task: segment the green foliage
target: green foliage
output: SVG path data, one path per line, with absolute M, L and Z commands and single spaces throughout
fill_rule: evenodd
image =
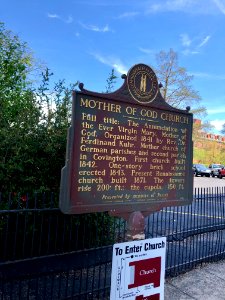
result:
M 207 157 L 206 158 L 206 153 L 205 149 L 201 149 L 194 147 L 193 155 L 194 159 L 194 162 L 208 165 L 209 163 Z
M 28 79 L 28 75 L 31 69 L 32 59 L 26 44 L 19 41 L 19 38 L 4 28 L 4 24 L 0 23 L 0 191 L 6 188 L 12 189 L 14 185 L 13 181 L 17 180 L 18 184 L 21 183 L 21 174 L 23 177 L 24 167 L 24 163 L 29 165 L 29 157 L 24 157 L 24 153 L 28 150 L 29 143 L 25 143 L 26 140 L 30 141 L 30 137 L 39 119 L 39 111 L 35 103 L 35 99 Z
M 65 81 L 61 80 L 52 86 L 50 78 L 53 74 L 47 69 L 40 75 L 41 83 L 39 87 L 34 87 L 30 79 L 34 61 L 26 44 L 21 42 L 18 37 L 5 29 L 4 24 L 0 23 L 0 192 L 7 191 L 25 192 L 36 190 L 51 190 L 58 191 L 59 187 L 61 169 L 64 165 L 65 159 L 67 130 L 70 124 L 71 116 L 72 91 L 75 87 L 77 83 L 66 86 Z
M 218 163 L 225 164 L 225 145 L 221 143 L 214 141 L 210 141 L 202 140 L 199 142 L 201 145 L 201 147 L 194 147 L 193 160 L 196 163 L 201 163 L 206 165 L 207 166 L 212 163 Z
M 46 192 L 46 193 L 25 194 L 13 193 L 2 195 L 0 193 L 0 210 L 4 210 L 0 218 L 0 244 L 5 246 L 0 248 L 0 257 L 2 261 L 29 258 L 44 255 L 74 251 L 111 245 L 119 241 L 124 241 L 125 221 L 119 218 L 111 217 L 106 212 L 77 215 L 66 215 L 61 213 L 58 208 L 58 194 Z
M 113 91 L 114 86 L 116 82 L 117 77 L 118 78 L 115 74 L 115 73 L 114 69 L 112 69 L 110 74 L 109 75 L 109 76 L 106 81 L 107 81 L 106 92 L 107 93 L 109 93 Z
M 27 47 L 25 43 L 20 42 L 19 38 L 15 35 L 13 35 L 10 31 L 6 30 L 3 23 L 0 23 L 0 77 L 0 91 L 1 99 L 12 99 L 12 97 L 21 96 L 21 92 L 27 87 L 27 74 L 32 64 L 32 58 Z
M 70 125 L 72 108 L 72 90 L 74 90 L 77 83 L 66 86 L 64 80 L 61 80 L 55 84 L 52 91 L 50 87 L 50 76 L 52 75 L 47 68 L 46 71 L 43 75 L 42 85 L 38 88 L 37 97 L 41 108 L 42 116 L 38 126 L 38 142 L 35 149 L 39 149 L 38 162 L 35 164 L 39 171 L 39 182 L 37 186 L 41 187 L 41 190 L 50 190 L 57 191 L 59 187 L 61 170 L 65 163 L 67 131 Z
M 202 133 L 205 132 L 211 132 L 213 128 L 213 127 L 210 123 L 206 121 L 207 122 L 194 122 L 193 125 L 193 133 L 192 138 L 194 142 L 198 142 L 202 137 Z
M 59 192 L 61 170 L 65 163 L 67 132 L 71 122 L 72 106 L 72 92 L 79 82 L 67 86 L 64 80 L 59 80 L 56 84 L 51 82 L 53 74 L 48 68 L 35 79 L 41 83 L 37 88 L 30 79 L 34 65 L 34 60 L 25 43 L 21 42 L 18 37 L 5 29 L 4 24 L 0 23 L 0 210 L 18 210 L 18 214 L 13 213 L 9 223 L 7 214 L 0 221 L 0 237 L 7 240 L 9 252 L 7 251 L 8 259 L 13 259 L 35 255 L 39 255 L 60 252 L 61 243 L 64 239 L 63 251 L 68 251 L 105 245 L 111 245 L 119 233 L 118 226 L 114 218 L 105 213 L 100 213 L 70 217 L 63 214 L 56 210 L 52 211 L 26 210 L 28 208 L 38 207 L 40 203 L 37 197 L 28 197 L 28 194 L 48 192 Z M 107 92 L 112 91 L 116 77 L 113 69 L 107 81 Z M 71 229 L 77 242 L 71 248 Z M 48 253 L 42 247 L 47 239 L 49 242 Z M 10 191 L 8 201 L 4 199 Z M 53 203 L 44 202 L 47 207 Z M 52 229 L 51 233 L 42 228 Z M 57 232 L 54 226 L 58 223 Z M 61 240 L 57 240 L 58 236 L 62 236 Z M 24 229 L 21 225 L 26 224 Z M 9 233 L 7 238 L 5 232 Z M 56 206 L 58 206 L 58 196 Z M 15 240 L 15 231 L 17 235 Z

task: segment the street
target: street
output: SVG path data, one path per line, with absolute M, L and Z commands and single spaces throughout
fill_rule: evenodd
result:
M 167 236 L 167 260 L 166 267 L 168 273 L 173 272 L 174 266 L 189 264 L 195 261 L 199 261 L 203 258 L 218 252 L 218 248 L 222 252 L 224 248 L 225 240 L 225 235 L 224 231 L 225 225 L 225 178 L 221 179 L 214 177 L 194 177 L 194 192 L 192 204 L 188 205 L 172 207 L 164 207 L 161 211 L 151 215 L 146 220 L 146 237 L 150 238 L 158 236 Z
M 194 188 L 213 188 L 220 187 L 218 188 L 224 187 L 225 189 L 225 178 L 221 179 L 220 179 L 216 177 L 205 177 L 197 176 L 199 177 L 194 177 Z

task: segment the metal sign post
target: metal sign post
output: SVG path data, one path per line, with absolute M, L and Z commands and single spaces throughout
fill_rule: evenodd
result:
M 144 217 L 142 213 L 138 211 L 139 212 L 135 212 L 131 213 L 128 219 L 127 224 L 126 240 L 129 241 L 137 240 L 141 240 L 145 239 L 145 221 Z

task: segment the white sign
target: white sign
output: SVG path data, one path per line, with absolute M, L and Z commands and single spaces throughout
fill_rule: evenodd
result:
M 115 244 L 113 248 L 111 283 L 111 287 L 110 300 L 118 300 L 122 299 L 131 300 L 164 300 L 164 288 L 165 266 L 166 237 L 162 237 L 160 238 L 147 239 L 123 243 Z

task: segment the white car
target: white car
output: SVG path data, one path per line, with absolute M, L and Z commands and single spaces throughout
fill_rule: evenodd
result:
M 209 168 L 211 171 L 211 176 L 214 177 L 219 175 L 219 170 L 223 168 L 225 166 L 221 164 L 211 164 L 210 163 Z

